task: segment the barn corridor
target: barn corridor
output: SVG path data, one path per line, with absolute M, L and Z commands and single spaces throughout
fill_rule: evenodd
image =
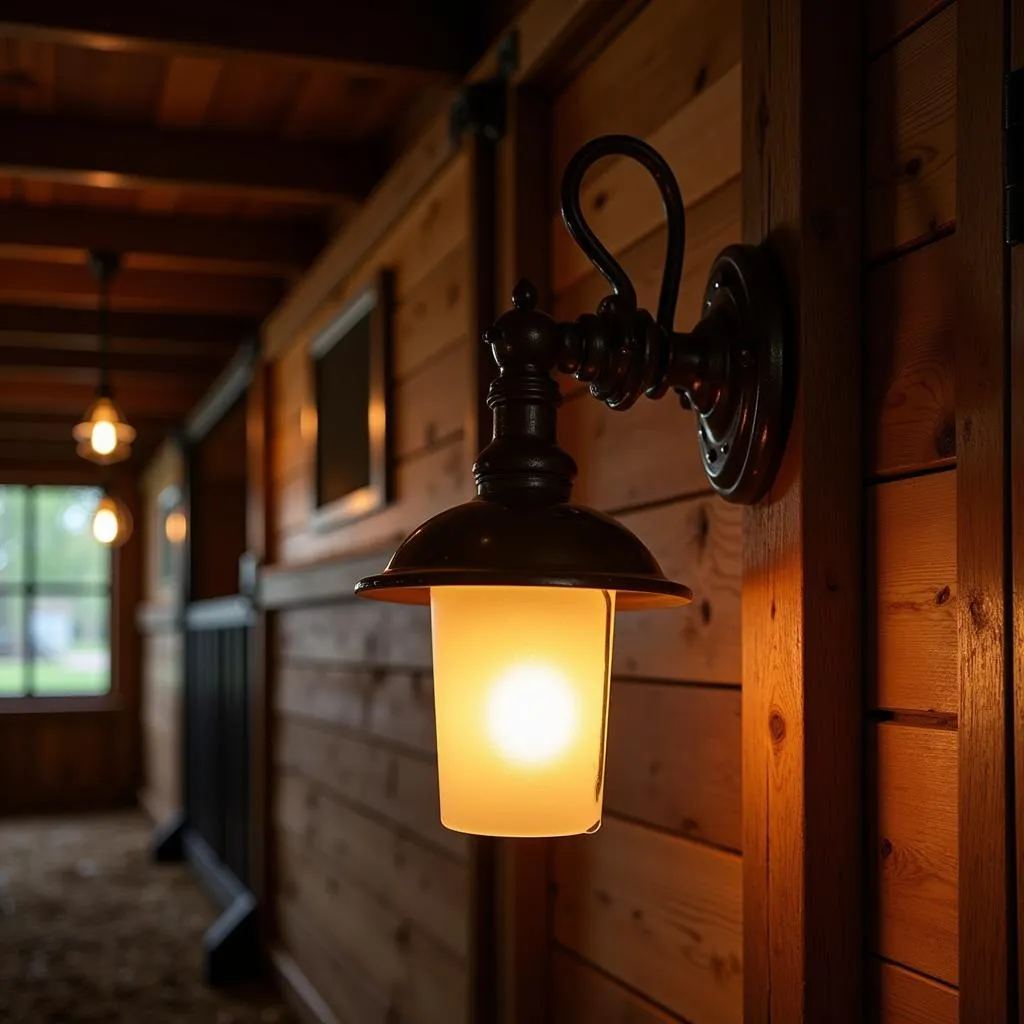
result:
M 294 1019 L 271 990 L 260 987 L 228 992 L 207 987 L 202 980 L 202 935 L 218 914 L 185 865 L 156 865 L 148 854 L 152 828 L 140 813 L 11 821 L 0 824 L 0 1022 L 114 1022 L 158 1024 L 171 1021 L 201 1024 L 288 1024 Z

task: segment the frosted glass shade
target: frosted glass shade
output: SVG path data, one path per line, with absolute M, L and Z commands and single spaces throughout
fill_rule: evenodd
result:
M 613 591 L 559 587 L 444 586 L 430 589 L 441 819 L 451 830 L 486 835 L 523 837 L 569 835 L 597 830 L 601 820 L 615 601 Z

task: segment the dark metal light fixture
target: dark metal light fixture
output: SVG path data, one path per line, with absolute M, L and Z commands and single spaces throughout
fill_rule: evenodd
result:
M 82 421 L 73 428 L 73 436 L 77 443 L 77 453 L 84 458 L 100 464 L 111 464 L 129 458 L 136 432 L 125 420 L 123 414 L 112 398 L 107 369 L 109 342 L 108 322 L 110 282 L 119 268 L 119 258 L 113 253 L 90 253 L 89 265 L 99 284 L 99 348 L 100 360 L 98 393 L 96 401 L 89 407 Z
M 730 502 L 754 503 L 767 492 L 782 456 L 790 411 L 791 370 L 780 281 L 765 251 L 741 244 L 725 248 L 712 267 L 701 320 L 690 333 L 675 332 L 674 319 L 685 245 L 685 210 L 677 183 L 666 161 L 646 143 L 628 136 L 605 136 L 585 145 L 570 162 L 563 179 L 561 202 L 565 227 L 613 289 L 594 313 L 564 324 L 536 309 L 537 291 L 527 280 L 515 287 L 513 306 L 485 334 L 499 369 L 488 394 L 495 434 L 474 465 L 478 496 L 423 523 L 398 549 L 383 573 L 360 580 L 355 593 L 364 598 L 410 604 L 431 604 L 442 821 L 455 830 L 502 835 L 559 835 L 594 830 L 600 823 L 614 610 L 672 607 L 690 602 L 690 589 L 666 578 L 653 556 L 629 530 L 608 516 L 570 502 L 576 465 L 555 439 L 560 393 L 553 372 L 572 374 L 612 409 L 627 410 L 642 396 L 657 399 L 672 389 L 694 414 L 705 471 L 713 488 Z M 660 189 L 668 220 L 667 256 L 656 317 L 639 307 L 630 278 L 592 232 L 579 207 L 584 172 L 596 161 L 611 154 L 633 157 L 651 173 Z

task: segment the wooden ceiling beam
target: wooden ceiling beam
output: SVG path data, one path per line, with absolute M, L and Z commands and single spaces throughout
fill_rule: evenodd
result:
M 20 38 L 43 40 L 92 49 L 179 55 L 234 57 L 243 56 L 274 60 L 326 62 L 342 66 L 363 77 L 454 81 L 468 69 L 474 55 L 470 51 L 472 28 L 469 5 L 455 0 L 426 3 L 419 0 L 334 0 L 330 3 L 307 0 L 285 4 L 236 0 L 137 3 L 132 0 L 87 4 L 74 0 L 5 0 L 0 17 L 0 33 Z
M 49 251 L 60 261 L 83 262 L 88 250 L 103 250 L 123 254 L 125 269 L 198 269 L 288 276 L 304 269 L 318 253 L 324 241 L 320 227 L 315 224 L 302 225 L 220 220 L 211 218 L 149 215 L 125 211 L 9 204 L 0 207 L 0 252 L 21 257 L 50 259 Z
M 130 352 L 114 351 L 107 355 L 107 366 L 111 371 L 134 370 L 165 373 L 174 377 L 198 377 L 211 382 L 223 364 L 223 359 L 180 355 L 172 356 L 156 351 L 139 350 Z M 96 350 L 55 350 L 32 346 L 17 347 L 0 345 L 0 367 L 35 367 L 90 370 L 98 373 L 100 365 L 100 353 Z
M 79 369 L 8 367 L 0 366 L 0 389 L 3 395 L 4 411 L 10 415 L 33 417 L 39 415 L 56 415 L 79 416 L 96 397 L 95 372 Z M 111 372 L 110 383 L 116 400 L 130 422 L 136 418 L 157 418 L 181 423 L 204 393 L 209 383 L 206 378 L 178 378 L 165 372 L 119 371 Z
M 123 270 L 114 280 L 110 291 L 113 308 L 165 312 L 187 312 L 262 317 L 275 307 L 282 294 L 280 284 L 273 279 L 230 276 L 214 276 L 198 273 Z M 86 266 L 9 260 L 0 260 L 0 303 L 39 305 L 87 309 L 95 308 L 97 301 L 97 284 Z
M 233 343 L 117 337 L 109 339 L 109 350 L 112 354 L 145 355 L 173 360 L 185 359 L 221 367 L 239 346 Z M 54 333 L 9 331 L 0 331 L 0 359 L 5 349 L 30 349 L 40 353 L 51 353 L 50 358 L 59 361 L 61 353 L 97 353 L 99 349 L 99 336 Z
M 324 205 L 347 201 L 357 203 L 369 193 L 382 168 L 373 146 L 288 142 L 239 134 L 226 135 L 188 130 L 162 130 L 144 126 L 32 116 L 5 112 L 0 117 L 0 173 L 100 188 L 169 187 L 228 193 L 251 198 Z
M 234 346 L 253 336 L 258 329 L 258 318 L 183 314 L 177 313 L 150 313 L 116 310 L 109 314 L 108 327 L 110 338 L 143 341 L 203 343 L 221 346 Z M 28 335 L 64 336 L 77 340 L 74 344 L 83 344 L 85 339 L 95 341 L 100 329 L 99 317 L 95 309 L 0 304 L 0 332 L 15 332 Z
M 10 441 L 29 441 L 36 440 L 55 443 L 72 440 L 71 431 L 80 420 L 80 415 L 54 414 L 18 415 L 3 412 L 0 416 L 0 445 Z M 131 422 L 141 443 L 151 443 L 160 441 L 175 424 L 174 419 L 136 418 Z

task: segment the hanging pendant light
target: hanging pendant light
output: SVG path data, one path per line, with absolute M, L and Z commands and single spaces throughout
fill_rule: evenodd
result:
M 89 259 L 90 268 L 99 282 L 99 333 L 100 375 L 97 400 L 88 409 L 82 422 L 78 423 L 73 430 L 74 439 L 78 442 L 77 453 L 85 459 L 101 464 L 110 464 L 129 458 L 136 432 L 124 419 L 123 414 L 111 397 L 107 366 L 109 343 L 108 319 L 110 281 L 119 268 L 118 255 L 107 253 L 91 253 Z
M 131 536 L 133 529 L 132 517 L 124 503 L 106 493 L 98 503 L 92 519 L 92 535 L 97 542 L 113 548 L 122 546 Z

